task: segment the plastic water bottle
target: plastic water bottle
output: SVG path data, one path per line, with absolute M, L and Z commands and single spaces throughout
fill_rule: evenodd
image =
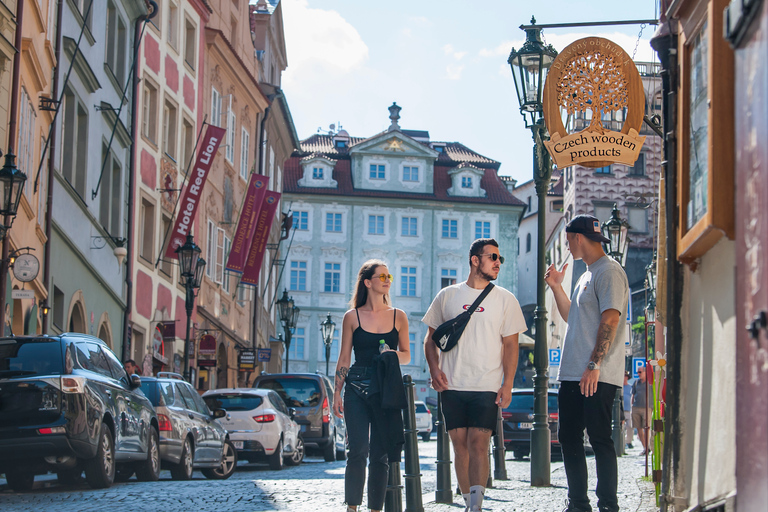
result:
M 379 340 L 379 353 L 383 353 L 383 352 L 387 351 L 388 348 L 384 339 L 380 339 L 382 340 Z

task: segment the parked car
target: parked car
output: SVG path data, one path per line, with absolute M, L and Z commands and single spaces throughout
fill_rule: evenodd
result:
M 429 441 L 433 426 L 432 419 L 432 414 L 423 401 L 415 401 L 416 426 L 419 434 L 422 438 L 423 441 Z
M 301 435 L 299 425 L 294 421 L 295 411 L 286 407 L 281 398 L 273 391 L 263 389 L 236 388 L 207 391 L 202 397 L 210 409 L 227 409 L 227 415 L 219 420 L 228 431 L 240 459 L 247 460 L 251 463 L 266 460 L 272 469 L 279 470 L 286 464 L 294 466 L 300 464 L 304 457 L 304 442 Z
M 211 412 L 205 402 L 195 389 L 177 373 L 161 372 L 155 377 L 142 377 L 141 388 L 155 408 L 157 414 L 160 434 L 159 445 L 161 462 L 164 467 L 170 470 L 173 480 L 190 480 L 195 469 L 200 469 L 205 477 L 211 479 L 227 479 L 235 472 L 237 461 L 237 453 L 227 431 L 216 419 L 225 417 L 228 413 L 223 409 L 215 409 Z
M 102 340 L 85 334 L 66 333 L 56 336 L 33 336 L 0 338 L 0 473 L 4 473 L 9 486 L 16 491 L 30 490 L 33 485 L 35 475 L 52 471 L 57 473 L 59 481 L 66 484 L 76 481 L 84 469 L 87 481 L 92 488 L 107 488 L 113 483 L 117 469 L 131 468 L 142 481 L 158 480 L 160 471 L 159 432 L 158 420 L 151 403 L 140 390 L 141 380 L 138 375 L 128 376 L 119 360 Z
M 299 373 L 281 374 L 261 374 L 254 382 L 253 387 L 273 390 L 282 398 L 286 406 L 296 410 L 296 422 L 300 425 L 302 436 L 306 445 L 321 450 L 325 461 L 346 460 L 346 429 L 343 420 L 333 415 L 333 389 L 329 378 L 319 374 Z
M 508 451 L 512 451 L 515 459 L 522 459 L 530 454 L 530 432 L 532 428 L 534 405 L 534 396 L 533 389 L 513 389 L 511 403 L 502 412 L 505 447 Z M 557 391 L 551 389 L 548 393 L 548 407 L 551 449 L 554 456 L 561 454 L 558 438 L 558 408 Z

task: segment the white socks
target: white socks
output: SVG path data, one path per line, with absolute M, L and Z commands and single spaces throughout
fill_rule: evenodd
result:
M 463 493 L 462 495 L 465 501 L 465 505 L 468 510 L 470 506 L 470 494 L 468 493 Z
M 474 512 L 482 510 L 482 504 L 484 496 L 484 492 L 485 488 L 480 485 L 470 486 L 470 490 L 468 504 L 470 511 Z

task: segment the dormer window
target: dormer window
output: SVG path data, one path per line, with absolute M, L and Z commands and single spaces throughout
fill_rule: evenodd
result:
M 324 175 L 323 168 L 321 167 L 313 167 L 312 178 L 315 180 L 322 180 L 324 179 Z
M 467 163 L 462 163 L 461 165 L 448 171 L 450 177 L 453 185 L 447 191 L 449 195 L 471 197 L 486 197 L 486 191 L 482 188 L 481 183 L 484 174 L 484 170 Z
M 461 187 L 467 189 L 471 189 L 473 188 L 472 181 L 472 177 L 470 176 L 463 176 L 461 180 Z
M 297 185 L 301 187 L 324 188 L 338 188 L 338 183 L 332 176 L 336 161 L 328 158 L 322 155 L 313 154 L 301 160 L 302 172 L 302 177 L 297 181 Z
M 381 164 L 370 164 L 369 175 L 370 179 L 378 179 L 382 180 L 386 179 L 386 170 L 385 165 Z
M 419 168 L 415 166 L 403 166 L 403 181 L 414 182 L 419 182 Z
M 336 140 L 335 143 L 335 147 L 338 149 L 343 149 L 347 147 L 347 142 L 344 140 Z

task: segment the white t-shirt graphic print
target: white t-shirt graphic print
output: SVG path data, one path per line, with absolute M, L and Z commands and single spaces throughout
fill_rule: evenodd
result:
M 446 375 L 449 389 L 463 391 L 486 391 L 497 392 L 502 383 L 503 377 L 502 357 L 503 351 L 502 338 L 525 331 L 527 327 L 518 301 L 512 293 L 499 286 L 495 286 L 472 315 L 456 347 L 452 351 L 439 353 L 440 368 Z M 470 307 L 483 290 L 469 287 L 465 281 L 442 289 L 436 296 L 422 320 L 428 326 L 436 329 L 441 324 L 457 316 Z

